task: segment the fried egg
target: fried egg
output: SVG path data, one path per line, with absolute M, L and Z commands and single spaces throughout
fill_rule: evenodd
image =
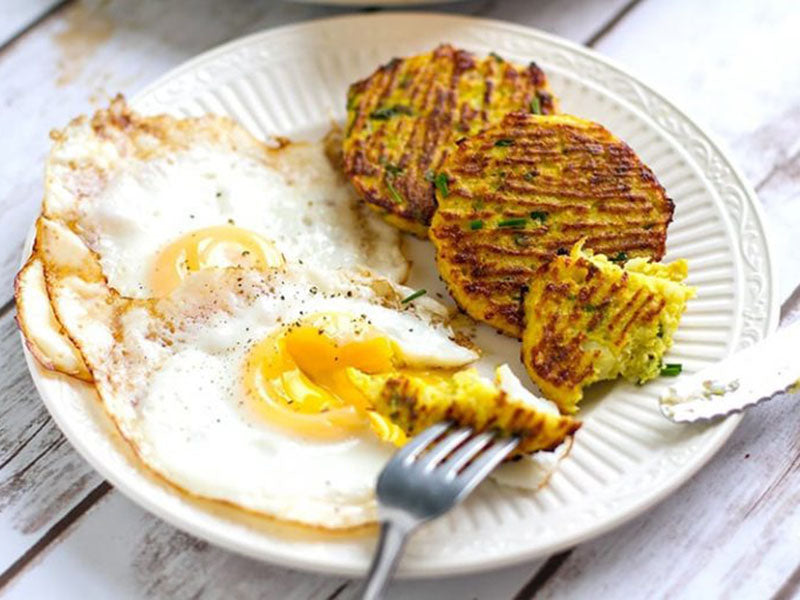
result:
M 350 188 L 326 157 L 322 143 L 292 143 L 280 139 L 276 148 L 262 143 L 230 119 L 212 115 L 183 119 L 166 116 L 145 117 L 135 114 L 119 96 L 108 109 L 97 112 L 92 119 L 80 118 L 53 136 L 55 143 L 48 160 L 43 215 L 66 224 L 95 252 L 110 286 L 125 296 L 141 298 L 166 295 L 189 271 L 216 266 L 272 267 L 286 261 L 326 269 L 365 267 L 394 281 L 402 280 L 409 266 L 400 249 L 399 234 L 358 203 Z
M 82 116 L 51 136 L 55 142 L 48 159 L 42 217 L 70 228 L 92 251 L 85 260 L 98 262 L 109 285 L 125 297 L 144 298 L 165 296 L 191 272 L 211 267 L 273 268 L 287 262 L 325 269 L 365 268 L 393 281 L 403 281 L 410 267 L 400 248 L 400 234 L 358 203 L 351 189 L 327 157 L 323 143 L 292 143 L 279 139 L 277 148 L 265 145 L 228 118 L 211 115 L 183 120 L 166 115 L 146 117 L 135 114 L 119 96 L 108 109 L 97 112 L 90 120 Z M 46 310 L 49 300 L 38 276 L 41 269 L 35 243 L 32 257 L 19 275 L 15 292 L 20 326 L 34 355 L 45 368 L 89 380 L 81 358 Z
M 375 520 L 374 486 L 378 472 L 395 450 L 393 424 L 369 408 L 346 376 L 350 368 L 367 373 L 448 372 L 477 360 L 477 353 L 454 342 L 445 321 L 448 310 L 428 297 L 402 303 L 410 291 L 373 274 L 326 270 L 296 265 L 263 270 L 211 268 L 191 273 L 162 299 L 132 299 L 121 297 L 106 284 L 99 269 L 83 269 L 85 248 L 75 234 L 56 223 L 44 221 L 39 229 L 54 312 L 85 359 L 105 408 L 141 460 L 158 475 L 192 495 L 233 504 L 247 510 L 325 528 L 349 527 Z

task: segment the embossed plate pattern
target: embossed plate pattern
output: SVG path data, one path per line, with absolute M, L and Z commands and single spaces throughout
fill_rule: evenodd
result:
M 482 54 L 493 50 L 517 62 L 537 61 L 547 72 L 564 111 L 599 121 L 629 143 L 651 166 L 676 203 L 675 220 L 669 231 L 667 259 L 686 256 L 690 261 L 690 282 L 700 290 L 689 308 L 668 359 L 692 372 L 760 339 L 776 325 L 777 301 L 771 258 L 755 194 L 711 138 L 662 96 L 598 55 L 553 36 L 511 24 L 461 17 L 404 13 L 343 17 L 276 29 L 244 38 L 202 55 L 162 77 L 133 100 L 139 111 L 182 115 L 215 112 L 231 115 L 258 136 L 277 134 L 298 138 L 321 136 L 332 119 L 342 119 L 346 86 L 393 56 L 411 54 L 447 41 Z M 658 415 L 657 396 L 664 383 L 656 381 L 640 388 L 619 382 L 593 390 L 582 414 L 586 425 L 577 435 L 573 449 L 545 489 L 536 494 L 488 483 L 462 507 L 419 532 L 410 546 L 401 570 L 404 575 L 429 576 L 493 568 L 551 553 L 596 536 L 649 508 L 694 474 L 724 442 L 739 422 L 737 415 L 713 426 L 676 426 Z M 138 503 L 177 526 L 233 550 L 288 566 L 353 575 L 364 571 L 375 539 L 371 534 L 333 538 L 277 531 L 275 527 L 185 499 L 142 471 L 109 429 L 90 389 L 42 371 L 28 355 L 33 378 L 49 410 L 75 447 L 112 483 Z M 410 285 L 439 285 L 423 243 L 414 243 L 415 265 Z M 513 344 L 504 359 L 519 364 Z

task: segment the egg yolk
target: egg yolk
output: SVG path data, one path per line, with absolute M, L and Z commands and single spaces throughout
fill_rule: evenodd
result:
M 393 343 L 385 337 L 366 331 L 367 326 L 362 324 L 361 337 L 346 336 L 348 341 L 341 342 L 334 339 L 337 322 L 341 327 L 343 316 L 331 315 L 322 318 L 316 316 L 262 340 L 251 349 L 245 364 L 245 388 L 257 411 L 272 423 L 306 436 L 324 439 L 341 439 L 369 429 L 382 439 L 400 445 L 406 441 L 405 433 L 385 417 L 371 410 L 366 398 L 350 381 L 345 372 L 349 366 L 372 374 L 396 371 Z M 352 333 L 352 324 L 357 322 L 350 316 L 346 329 Z M 326 327 L 333 330 L 334 336 L 326 332 Z
M 231 225 L 224 225 L 200 229 L 184 235 L 172 242 L 160 252 L 156 259 L 151 278 L 151 286 L 155 296 L 165 296 L 180 284 L 188 273 L 211 267 L 242 267 L 263 270 L 284 265 L 284 259 L 272 242 L 251 231 Z

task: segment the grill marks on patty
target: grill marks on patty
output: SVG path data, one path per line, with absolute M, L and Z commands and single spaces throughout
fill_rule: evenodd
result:
M 454 148 L 454 142 L 502 119 L 507 112 L 536 108 L 544 113 L 555 113 L 555 102 L 542 71 L 533 62 L 527 67 L 517 66 L 494 55 L 480 60 L 468 52 L 443 44 L 432 52 L 404 59 L 394 59 L 367 78 L 352 85 L 348 94 L 348 116 L 344 144 L 344 168 L 362 197 L 371 205 L 386 214 L 388 220 L 402 229 L 424 236 L 436 207 L 434 178 Z
M 438 195 L 439 208 L 431 225 L 430 236 L 437 249 L 437 265 L 453 296 L 472 317 L 488 323 L 510 335 L 520 337 L 522 324 L 521 299 L 535 270 L 553 255 L 567 251 L 576 241 L 586 237 L 586 248 L 613 258 L 642 256 L 658 260 L 664 255 L 667 226 L 672 219 L 673 205 L 649 168 L 643 164 L 630 147 L 597 124 L 566 115 L 549 116 L 515 113 L 507 115 L 502 122 L 471 138 L 462 140 L 442 168 L 448 179 L 448 195 Z

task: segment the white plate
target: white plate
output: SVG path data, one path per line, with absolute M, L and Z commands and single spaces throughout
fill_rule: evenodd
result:
M 602 57 L 553 36 L 511 24 L 462 17 L 413 14 L 379 14 L 330 19 L 263 32 L 210 51 L 167 74 L 136 97 L 133 104 L 141 111 L 180 114 L 227 113 L 258 135 L 319 136 L 333 118 L 343 118 L 346 86 L 393 56 L 413 54 L 447 41 L 482 54 L 492 50 L 518 62 L 536 61 L 546 70 L 564 111 L 597 120 L 631 144 L 655 172 L 676 204 L 675 220 L 669 230 L 668 259 L 687 257 L 690 261 L 690 283 L 699 287 L 698 297 L 690 303 L 669 358 L 692 372 L 758 340 L 775 327 L 778 311 L 772 262 L 756 196 L 717 145 L 694 123 L 657 93 Z M 582 415 L 586 419 L 571 452 L 544 491 L 534 494 L 488 483 L 460 508 L 420 531 L 409 546 L 401 571 L 405 575 L 423 576 L 469 572 L 498 567 L 552 553 L 603 533 L 651 507 L 694 474 L 726 440 L 740 420 L 737 415 L 713 426 L 675 426 L 661 417 L 655 404 L 663 379 L 639 388 L 619 382 L 594 389 Z M 44 372 L 28 357 L 33 378 L 51 414 L 78 451 L 123 493 L 170 523 L 229 549 L 292 567 L 346 574 L 363 573 L 374 543 L 373 533 L 330 537 L 296 531 L 185 498 L 145 473 L 111 431 L 90 388 Z M 413 246 L 430 264 L 430 249 L 420 242 Z M 424 267 L 416 266 L 412 286 L 425 279 Z M 507 361 L 518 363 L 515 344 L 511 344 Z

